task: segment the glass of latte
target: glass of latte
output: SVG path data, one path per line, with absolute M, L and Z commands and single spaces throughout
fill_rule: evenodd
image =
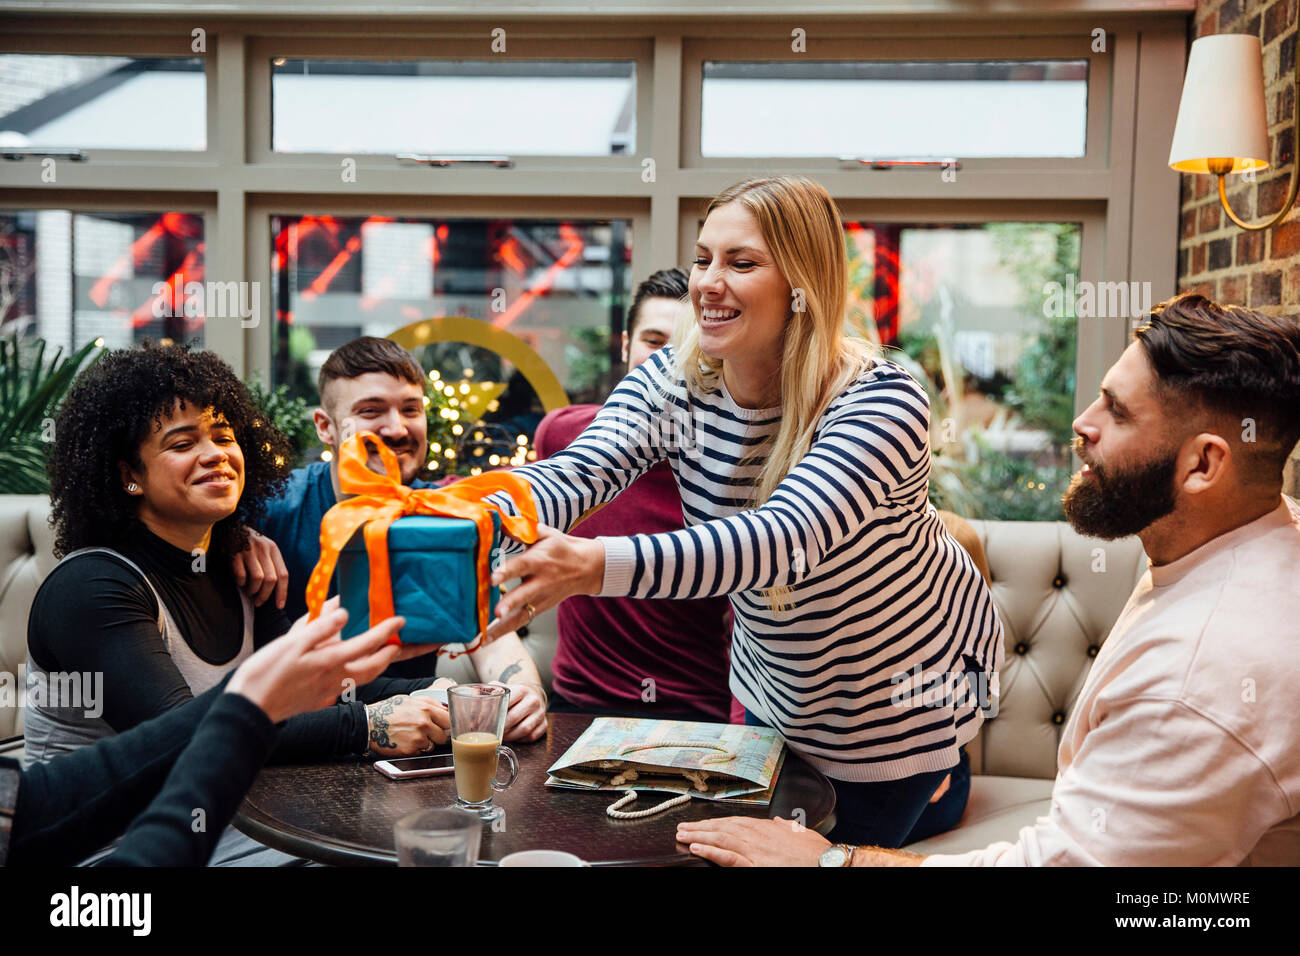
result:
M 483 684 L 460 684 L 448 689 L 448 705 L 457 797 L 456 806 L 476 814 L 484 821 L 495 821 L 504 815 L 504 810 L 493 805 L 494 792 L 505 791 L 513 784 L 518 774 L 518 762 L 513 750 L 501 745 L 511 693 L 504 686 Z M 508 778 L 503 782 L 497 780 L 499 764 L 504 757 L 509 769 Z

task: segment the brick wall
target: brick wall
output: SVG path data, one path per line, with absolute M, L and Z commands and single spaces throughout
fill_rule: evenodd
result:
M 1300 312 L 1300 201 L 1283 222 L 1269 231 L 1249 232 L 1239 228 L 1221 211 L 1215 176 L 1183 174 L 1178 269 L 1178 291 L 1197 291 L 1222 304 L 1238 304 L 1271 314 Z M 1248 222 L 1264 221 L 1278 213 L 1284 203 L 1295 161 L 1293 142 L 1297 107 L 1293 82 L 1297 40 L 1297 0 L 1199 0 L 1192 27 L 1193 38 L 1217 33 L 1254 34 L 1262 41 L 1268 129 L 1272 148 L 1271 167 L 1256 175 L 1256 183 L 1243 182 L 1240 175 L 1226 179 L 1228 200 L 1236 214 Z M 1298 447 L 1289 466 L 1284 490 L 1300 497 L 1300 451 Z

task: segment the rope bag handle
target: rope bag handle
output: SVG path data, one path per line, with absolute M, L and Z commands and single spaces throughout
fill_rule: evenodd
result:
M 621 798 L 607 808 L 607 816 L 616 819 L 635 819 L 647 817 L 690 802 L 691 793 L 680 794 L 647 809 L 635 811 L 625 811 L 621 808 L 635 801 L 637 797 L 635 790 L 627 788 Z M 691 741 L 666 741 L 653 743 L 623 746 L 617 753 L 622 756 L 644 750 L 668 748 L 699 748 L 716 750 L 721 752 L 704 758 L 703 763 L 724 763 L 735 759 L 736 754 L 717 744 Z M 705 775 L 702 771 L 684 771 L 680 771 L 697 789 L 706 790 Z M 629 769 L 613 777 L 611 783 L 615 786 L 637 779 L 637 770 Z

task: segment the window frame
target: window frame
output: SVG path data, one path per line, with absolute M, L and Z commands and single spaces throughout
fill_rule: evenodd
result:
M 74 215 L 102 213 L 127 215 L 178 212 L 202 217 L 204 232 L 204 268 L 206 281 L 209 264 L 207 248 L 215 215 L 214 205 L 211 201 L 203 202 L 201 196 L 181 194 L 173 196 L 170 200 L 163 194 L 141 194 L 134 200 L 81 193 L 63 202 L 56 193 L 51 193 L 44 197 L 39 194 L 20 195 L 11 193 L 0 193 L 0 211 L 15 212 L 68 211 Z M 211 348 L 209 333 L 212 327 L 212 320 L 205 316 L 203 331 L 203 348 Z M 75 289 L 66 319 L 71 324 L 76 303 Z M 70 325 L 67 336 L 69 344 L 74 342 L 72 334 L 75 327 Z M 72 275 L 75 286 L 75 270 Z M 75 269 L 75 264 L 70 264 L 71 269 Z
M 480 53 L 471 52 L 463 40 L 438 39 L 434 40 L 393 39 L 384 43 L 382 55 L 358 53 L 356 41 L 332 38 L 254 37 L 248 43 L 247 66 L 249 100 L 247 137 L 250 159 L 255 164 L 324 167 L 337 170 L 344 153 L 274 151 L 272 140 L 273 119 L 272 58 L 370 61 L 473 60 L 493 59 L 486 33 L 474 41 L 482 46 Z M 508 38 L 509 61 L 630 61 L 635 64 L 637 149 L 629 153 L 605 156 L 577 155 L 509 154 L 515 169 L 484 170 L 499 173 L 521 171 L 590 168 L 615 171 L 636 168 L 636 157 L 649 145 L 642 139 L 650 135 L 651 90 L 653 86 L 653 44 L 647 39 L 618 39 L 583 42 L 555 43 L 531 38 Z M 359 153 L 353 156 L 359 170 L 409 169 L 416 165 L 382 153 Z M 428 174 L 456 174 L 461 170 L 429 169 Z
M 141 58 L 161 57 L 191 59 L 198 58 L 204 60 L 205 106 L 205 144 L 203 150 L 129 149 L 69 146 L 86 151 L 87 159 L 81 162 L 66 160 L 62 162 L 85 167 L 96 165 L 132 165 L 144 163 L 172 164 L 189 166 L 215 164 L 218 155 L 214 147 L 218 109 L 218 88 L 215 58 L 211 56 L 212 32 L 205 34 L 206 52 L 196 53 L 190 48 L 192 36 L 188 32 L 183 35 L 160 36 L 145 34 L 110 36 L 98 34 L 25 35 L 20 33 L 0 38 L 0 54 L 114 56 Z M 26 159 L 20 162 L 31 166 L 33 159 Z M 4 165 L 20 165 L 13 161 L 4 161 Z
M 1086 60 L 1088 64 L 1085 153 L 1083 157 L 984 157 L 967 159 L 957 155 L 962 172 L 973 173 L 996 171 L 1031 173 L 1049 164 L 1057 172 L 1099 171 L 1108 167 L 1107 135 L 1111 120 L 1112 55 L 1091 52 L 1089 35 L 1078 38 L 1054 37 L 1008 37 L 846 40 L 819 40 L 815 45 L 816 56 L 792 54 L 788 40 L 750 40 L 739 54 L 728 49 L 727 62 L 911 62 L 950 61 L 954 62 L 1034 60 Z M 711 41 L 692 38 L 683 43 L 683 167 L 693 169 L 798 171 L 814 174 L 854 169 L 832 157 L 818 156 L 795 157 L 705 157 L 701 156 L 704 62 L 722 59 L 708 55 L 717 45 Z M 914 175 L 937 179 L 939 171 L 890 170 L 892 175 Z M 996 55 L 989 53 L 987 43 L 995 40 L 1000 45 Z M 1114 34 L 1107 34 L 1107 50 L 1113 50 Z
M 165 206 L 205 210 L 205 261 L 213 279 L 262 282 L 263 316 L 271 314 L 268 200 L 283 214 L 345 212 L 433 215 L 579 216 L 596 207 L 633 219 L 633 276 L 690 260 L 681 255 L 684 215 L 694 215 L 709 197 L 756 170 L 731 160 L 705 165 L 688 160 L 687 140 L 699 134 L 701 43 L 728 59 L 750 59 L 757 43 L 788 59 L 792 25 L 806 30 L 810 55 L 862 59 L 866 50 L 887 46 L 897 59 L 926 59 L 951 49 L 953 59 L 1007 59 L 1013 49 L 1038 57 L 1067 46 L 1073 59 L 1090 50 L 1088 149 L 1082 160 L 969 160 L 950 184 L 925 173 L 759 162 L 763 169 L 813 174 L 835 197 L 846 218 L 858 218 L 863 203 L 877 220 L 886 209 L 913 221 L 926 203 L 940 203 L 948 221 L 986 207 L 1000 219 L 1019 204 L 1036 205 L 1056 220 L 1060 203 L 1096 204 L 1105 227 L 1085 232 L 1080 281 L 1151 280 L 1156 301 L 1176 290 L 1180 177 L 1164 167 L 1183 71 L 1190 0 L 1105 17 L 1108 52 L 1093 56 L 1088 44 L 1100 18 L 1085 4 L 1044 17 L 1021 9 L 976 19 L 957 10 L 938 14 L 807 12 L 793 25 L 787 15 L 736 17 L 716 10 L 668 9 L 653 13 L 555 16 L 538 10 L 473 20 L 454 12 L 320 16 L 317 10 L 266 17 L 245 12 L 127 17 L 85 11 L 74 18 L 49 13 L 12 18 L 0 47 L 10 52 L 189 55 L 190 32 L 197 24 L 207 28 L 207 151 L 202 155 L 156 151 L 108 156 L 97 150 L 88 163 L 60 163 L 57 184 L 41 184 L 37 162 L 0 162 L 0 206 L 91 208 L 91 198 L 121 212 L 150 209 L 141 202 L 165 194 Z M 360 156 L 358 183 L 341 183 L 335 153 L 307 163 L 296 154 L 264 154 L 250 149 L 257 122 L 263 122 L 269 148 L 269 56 L 262 80 L 253 65 L 265 43 L 287 57 L 299 50 L 328 58 L 344 47 L 352 57 L 383 59 L 402 49 L 420 58 L 453 46 L 459 56 L 479 59 L 495 26 L 507 28 L 511 56 L 540 51 L 539 58 L 607 59 L 624 45 L 638 46 L 637 150 L 627 156 L 585 157 L 567 164 L 546 156 L 511 169 L 397 169 L 392 159 L 372 168 Z M 1079 327 L 1078 398 L 1088 395 L 1128 342 L 1126 323 L 1085 321 Z M 211 322 L 204 341 L 242 374 L 249 368 L 269 369 L 264 330 Z M 1106 56 L 1106 99 L 1094 95 L 1100 56 Z M 645 179 L 640 159 L 654 158 L 658 175 Z
M 296 200 L 291 205 L 280 199 L 261 197 L 249 208 L 249 255 L 267 264 L 266 280 L 259 289 L 262 314 L 271 318 L 264 333 L 252 328 L 247 355 L 253 373 L 268 381 L 274 357 L 274 338 L 277 333 L 276 319 L 271 300 L 272 218 L 328 215 L 352 217 L 373 215 L 425 219 L 477 218 L 542 219 L 624 219 L 630 223 L 632 258 L 627 272 L 634 277 L 638 275 L 638 230 L 643 234 L 649 229 L 649 212 L 645 203 L 591 199 L 583 201 L 531 201 L 524 197 L 501 198 L 467 197 L 459 202 L 441 205 L 434 211 L 410 198 L 389 198 L 376 205 L 372 196 L 346 197 L 351 201 L 339 202 L 343 197 L 319 196 L 308 201 Z M 636 284 L 633 280 L 627 303 Z

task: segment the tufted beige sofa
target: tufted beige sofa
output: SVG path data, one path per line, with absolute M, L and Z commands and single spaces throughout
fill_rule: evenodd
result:
M 26 628 L 28 611 L 41 582 L 57 563 L 53 555 L 53 532 L 48 523 L 49 505 L 46 496 L 30 495 L 0 495 L 0 753 L 15 757 L 21 746 L 23 710 L 14 705 L 13 695 L 24 686 L 26 651 Z
M 999 711 L 969 748 L 974 774 L 968 807 L 959 828 L 911 847 L 922 852 L 956 852 L 980 848 L 995 840 L 1014 839 L 1020 829 L 1048 811 L 1061 730 L 1087 675 L 1091 661 L 1147 564 L 1137 538 L 1106 542 L 1079 537 L 1064 523 L 971 521 L 987 556 L 994 594 L 1006 631 L 1006 660 L 1000 675 Z M 19 681 L 25 654 L 27 612 L 39 584 L 54 565 L 47 499 L 40 496 L 0 496 L 0 680 Z M 555 642 L 554 612 L 540 615 L 524 639 L 548 687 Z M 22 734 L 22 711 L 0 702 L 0 741 Z M 461 681 L 474 678 L 464 657 L 440 665 L 440 672 Z M 10 741 L 10 752 L 22 743 Z
M 997 712 L 968 748 L 972 770 L 971 795 L 959 827 L 908 847 L 920 853 L 955 853 L 982 848 L 998 840 L 1015 840 L 1020 829 L 1047 814 L 1057 766 L 1056 759 L 1062 728 L 1079 694 L 1095 656 L 1148 563 L 1137 537 L 1108 542 L 1081 537 L 1065 522 L 971 521 L 988 560 L 992 590 L 1005 630 L 1005 661 L 999 675 L 1000 691 Z

